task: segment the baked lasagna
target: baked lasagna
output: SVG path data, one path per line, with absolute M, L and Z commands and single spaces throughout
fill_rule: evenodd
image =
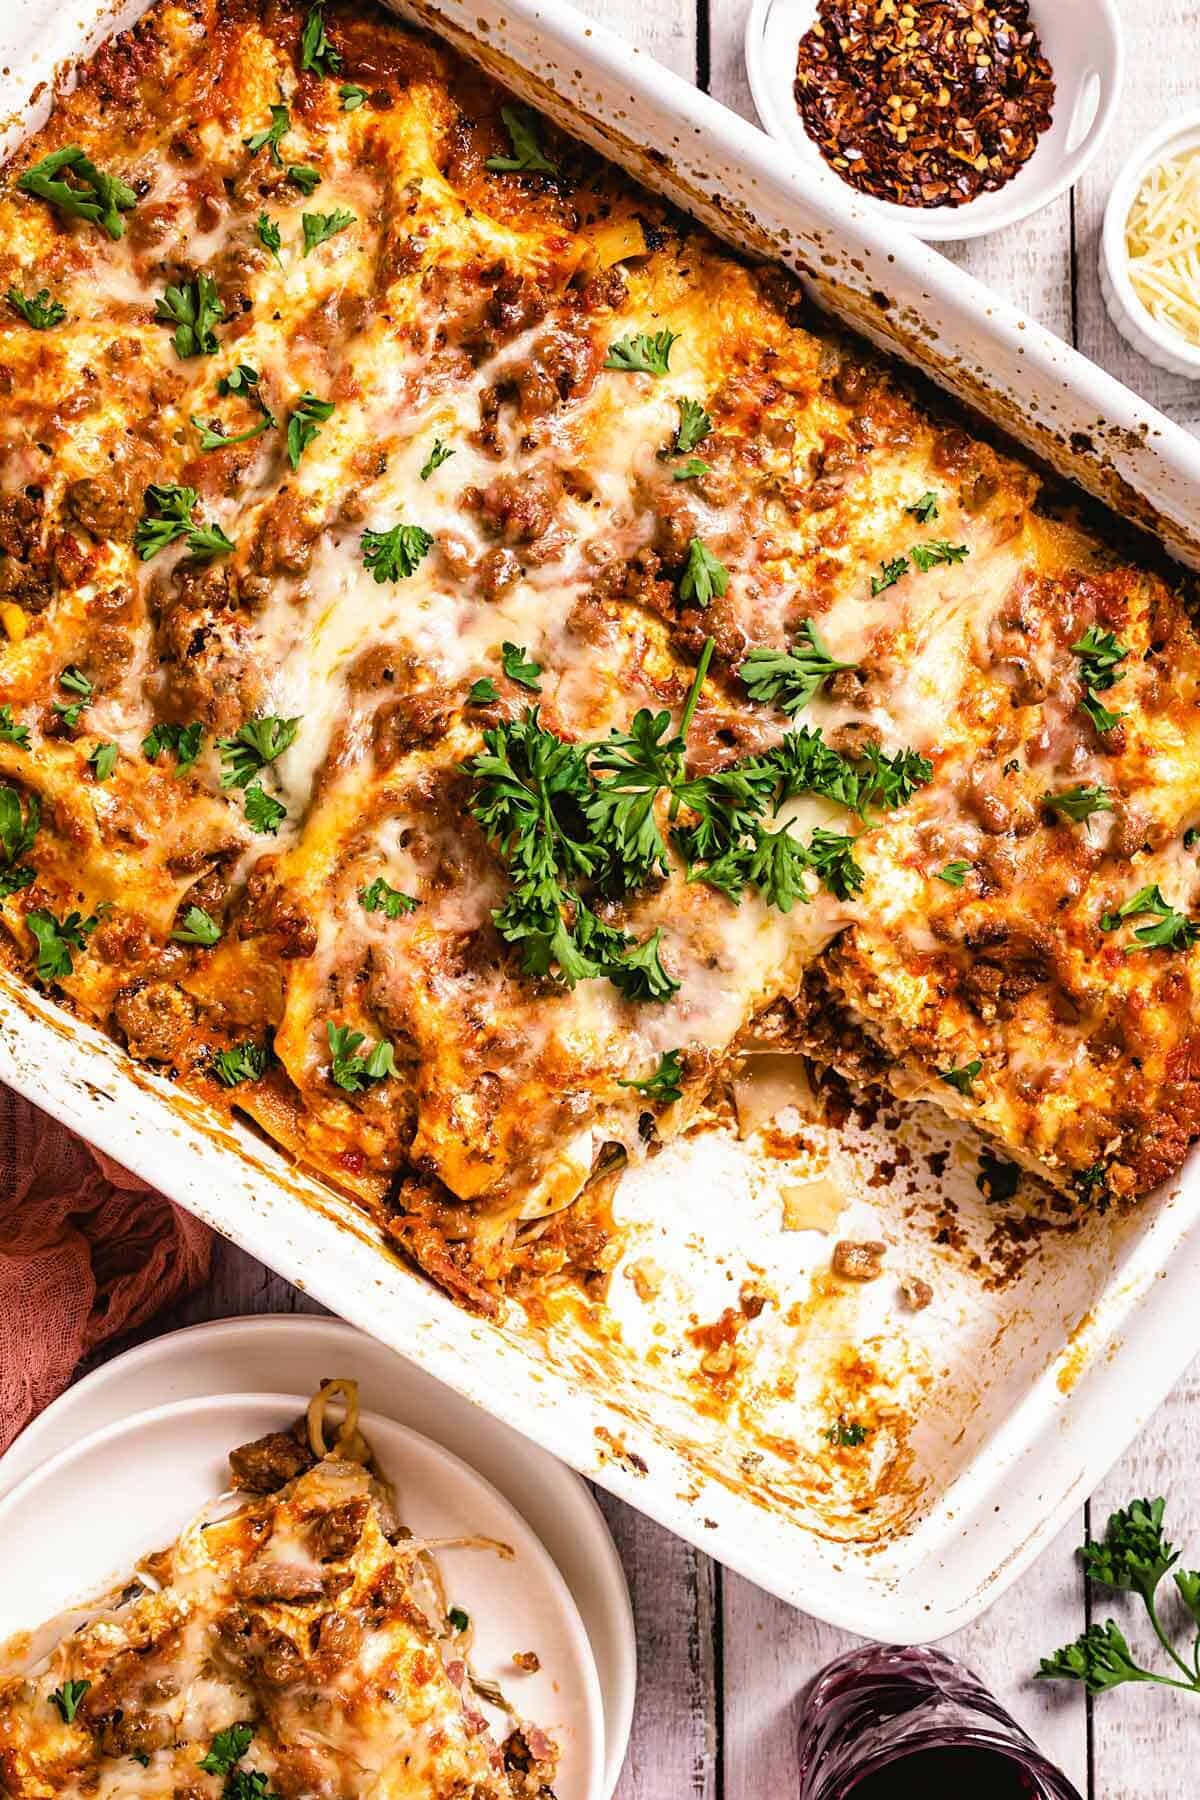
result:
M 447 1610 L 431 1552 L 398 1525 L 392 1494 L 359 1431 L 353 1383 L 326 1383 L 298 1425 L 230 1452 L 234 1512 L 200 1516 L 169 1549 L 151 1555 L 126 1587 L 89 1608 L 43 1650 L 34 1633 L 20 1673 L 0 1672 L 0 1794 L 21 1800 L 94 1796 L 102 1800 L 294 1800 L 370 1793 L 382 1800 L 551 1800 L 557 1750 L 545 1732 L 514 1722 L 502 1743 L 492 1735 L 476 1690 L 496 1698 L 490 1683 L 475 1684 L 469 1663 L 470 1619 L 458 1608 Z M 350 1413 L 326 1441 L 325 1409 L 335 1390 L 349 1391 Z
M 935 410 L 896 371 L 813 314 L 790 276 L 740 260 L 427 37 L 365 4 L 162 0 L 94 57 L 5 169 L 0 194 L 0 629 L 0 911 L 7 962 L 157 1070 L 241 1114 L 372 1212 L 392 1241 L 460 1299 L 485 1310 L 533 1278 L 603 1267 L 602 1175 L 690 1125 L 742 1055 L 783 1049 L 862 1069 L 966 1119 L 1067 1195 L 1095 1205 L 1135 1197 L 1175 1171 L 1200 1124 L 1195 940 L 1200 820 L 1200 654 L 1185 604 L 1167 576 L 1041 498 L 1036 473 Z

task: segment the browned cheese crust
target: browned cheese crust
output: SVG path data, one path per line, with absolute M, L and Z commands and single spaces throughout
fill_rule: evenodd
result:
M 325 7 L 330 56 L 303 70 L 303 10 L 287 0 L 165 0 L 94 57 L 0 186 L 0 292 L 48 293 L 66 316 L 40 330 L 10 301 L 0 317 L 0 674 L 5 958 L 159 1070 L 251 1118 L 305 1163 L 360 1198 L 434 1278 L 484 1310 L 515 1279 L 604 1263 L 602 1208 L 578 1197 L 596 1171 L 685 1125 L 737 1048 L 780 1020 L 815 968 L 844 1042 L 861 1033 L 897 1085 L 966 1116 L 1065 1191 L 1133 1197 L 1173 1172 L 1200 1123 L 1194 956 L 1186 927 L 1199 881 L 1186 834 L 1200 818 L 1197 639 L 1176 593 L 1081 527 L 1044 517 L 1031 471 L 929 413 L 894 373 L 814 319 L 779 271 L 751 269 L 537 119 L 533 165 L 500 116 L 510 98 L 439 46 L 366 7 Z M 697 780 L 768 755 L 803 727 L 861 775 L 875 750 L 918 771 L 905 791 L 849 811 L 825 785 L 787 796 L 772 819 L 811 851 L 822 831 L 856 838 L 848 881 L 809 861 L 789 905 L 759 877 L 719 890 L 678 847 L 699 815 L 665 787 L 650 806 L 668 854 L 646 879 L 586 890 L 596 920 L 636 948 L 655 942 L 668 993 L 531 959 L 492 917 L 514 893 L 510 850 L 477 819 L 481 781 L 463 766 L 535 704 L 541 731 L 576 745 L 628 730 L 638 707 L 680 715 L 708 639 L 713 655 L 686 738 L 685 776 Z M 72 144 L 129 188 L 118 237 L 17 187 L 23 171 Z M 793 715 L 741 674 L 751 650 L 787 651 L 808 620 L 840 669 Z M 613 345 L 665 333 L 660 369 L 622 366 Z M 1090 818 L 1053 810 L 1045 797 L 1084 788 L 1103 796 Z M 1102 916 L 1156 884 L 1163 903 L 1104 930 Z M 1072 647 L 1088 634 L 1125 652 L 1107 675 Z M 370 544 L 399 525 L 416 531 L 382 568 Z M 681 402 L 704 409 L 708 430 L 684 453 Z M 721 575 L 696 587 L 697 544 Z M 258 747 L 220 748 L 251 723 Z

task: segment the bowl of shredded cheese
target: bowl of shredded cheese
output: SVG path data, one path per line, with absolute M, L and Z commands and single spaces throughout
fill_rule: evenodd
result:
M 1200 378 L 1200 111 L 1167 123 L 1142 143 L 1124 166 L 1115 183 L 1107 205 L 1101 241 L 1100 270 L 1104 298 L 1113 322 L 1129 343 L 1151 362 L 1183 377 Z

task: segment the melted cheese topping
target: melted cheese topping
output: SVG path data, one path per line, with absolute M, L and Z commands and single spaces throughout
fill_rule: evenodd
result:
M 5 1793 L 19 1800 L 190 1796 L 218 1800 L 225 1774 L 201 1769 L 219 1734 L 240 1723 L 254 1729 L 236 1768 L 267 1777 L 264 1792 L 366 1794 L 392 1800 L 512 1800 L 502 1751 L 464 1692 L 464 1666 L 429 1625 L 414 1587 L 415 1562 L 386 1541 L 371 1479 L 360 1465 L 326 1460 L 274 1497 L 253 1501 L 226 1522 L 191 1527 L 170 1550 L 150 1559 L 160 1591 L 143 1591 L 62 1639 L 33 1674 L 0 1679 L 0 1764 Z M 52 1697 L 69 1683 L 86 1684 L 70 1723 Z
M 1195 903 L 1196 859 L 1184 849 L 1199 756 L 1195 638 L 1171 590 L 1074 527 L 1041 517 L 1030 471 L 931 415 L 869 355 L 812 320 L 779 272 L 750 270 L 545 127 L 562 179 L 497 173 L 503 95 L 426 39 L 350 6 L 328 9 L 328 28 L 365 103 L 345 111 L 338 81 L 298 72 L 299 7 L 163 3 L 101 54 L 12 167 L 0 203 L 0 285 L 51 290 L 67 319 L 47 331 L 4 317 L 0 599 L 20 610 L 24 631 L 0 653 L 0 691 L 30 743 L 0 742 L 0 775 L 43 802 L 30 884 L 0 903 L 13 962 L 31 964 L 30 907 L 98 920 L 56 989 L 144 1058 L 249 1113 L 282 1143 L 375 1206 L 400 1246 L 475 1305 L 522 1268 L 560 1268 L 576 1251 L 545 1228 L 599 1168 L 686 1124 L 733 1054 L 817 984 L 930 1096 L 971 1116 L 1066 1187 L 1098 1163 L 1128 1192 L 1161 1177 L 1193 1134 L 1190 958 L 1137 953 L 1098 927 L 1102 911 L 1156 878 L 1179 909 Z M 825 686 L 800 719 L 837 747 L 919 751 L 935 771 L 909 807 L 864 821 L 805 796 L 783 815 L 789 831 L 854 831 L 865 885 L 847 902 L 816 885 L 786 915 L 749 890 L 737 906 L 674 863 L 667 879 L 614 902 L 611 919 L 642 942 L 655 930 L 678 991 L 665 1002 L 629 1001 L 609 981 L 528 977 L 491 922 L 510 890 L 504 862 L 473 820 L 464 762 L 535 697 L 502 670 L 505 643 L 540 665 L 541 725 L 577 742 L 627 728 L 637 707 L 680 709 L 706 635 L 717 649 L 688 738 L 690 772 L 707 773 L 778 743 L 790 720 L 751 698 L 738 672 L 750 647 L 787 648 L 805 618 L 850 671 Z M 15 176 L 48 150 L 76 141 L 138 193 L 119 242 L 16 191 Z M 223 789 L 216 740 L 267 713 L 298 721 L 295 739 L 260 780 L 287 812 L 277 837 L 253 830 L 240 789 Z M 142 563 L 132 545 L 151 481 L 196 489 L 195 519 L 220 525 L 235 549 L 205 563 L 178 541 Z M 1079 635 L 1114 630 L 1130 653 L 1110 694 L 1121 726 L 1101 735 L 1081 709 Z M 215 352 L 180 357 L 155 301 L 205 274 L 221 299 Z M 330 1023 L 392 1045 L 397 1073 L 350 1093 L 332 1081 Z M 363 535 L 402 524 L 427 532 L 431 547 L 407 577 L 379 581 L 365 563 Z M 729 571 L 728 591 L 703 610 L 681 598 L 683 563 L 698 537 Z M 665 377 L 604 366 L 618 338 L 675 332 Z M 708 409 L 703 474 L 681 482 L 673 443 L 684 397 Z M 189 769 L 141 747 L 160 722 L 202 725 L 205 747 Z M 216 1052 L 271 1042 L 269 1071 L 226 1092 L 212 1076 Z M 1080 783 L 1104 787 L 1111 808 L 1082 825 L 1047 810 L 1043 795 Z M 655 1108 L 630 1084 L 680 1052 L 684 1103 Z M 285 428 L 306 392 L 333 406 L 293 468 Z M 72 664 L 95 689 L 73 730 L 51 707 Z M 279 424 L 241 445 L 202 453 L 199 426 L 249 431 L 266 407 Z M 193 904 L 220 924 L 216 947 L 192 948 L 170 935 Z M 377 877 L 420 902 L 394 921 L 359 899 Z M 289 114 L 278 160 L 246 145 L 281 99 Z M 305 254 L 302 217 L 338 209 L 354 221 Z M 239 363 L 259 371 L 258 404 L 218 385 Z M 97 781 L 87 758 L 103 742 L 119 752 L 111 779 Z M 938 1078 L 981 1059 L 973 1094 Z M 960 891 L 937 879 L 954 859 L 972 870 Z M 297 163 L 320 173 L 308 198 L 287 174 Z M 952 545 L 956 560 L 921 567 L 927 543 Z M 260 242 L 261 217 L 279 227 L 278 257 Z M 468 698 L 482 678 L 497 684 L 495 704 Z

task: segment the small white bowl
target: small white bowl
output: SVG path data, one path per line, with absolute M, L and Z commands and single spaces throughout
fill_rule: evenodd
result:
M 1125 233 L 1126 223 L 1145 176 L 1155 164 L 1200 144 L 1200 110 L 1168 122 L 1142 141 L 1120 170 L 1107 203 L 1100 243 L 1100 275 L 1103 297 L 1115 327 L 1145 359 L 1179 376 L 1200 379 L 1200 344 L 1192 344 L 1172 328 L 1154 319 L 1135 292 L 1128 272 L 1129 259 Z
M 1042 208 L 1075 183 L 1093 158 L 1109 126 L 1121 90 L 1124 59 L 1123 36 L 1114 0 L 1034 0 L 1030 13 L 1056 81 L 1053 120 L 1026 164 L 1006 185 L 955 207 L 913 208 L 877 199 L 841 182 L 806 131 L 793 96 L 799 41 L 817 16 L 817 0 L 754 0 L 747 22 L 745 52 L 751 90 L 763 127 L 807 166 L 840 182 L 849 200 L 928 241 L 971 238 L 1011 225 Z

